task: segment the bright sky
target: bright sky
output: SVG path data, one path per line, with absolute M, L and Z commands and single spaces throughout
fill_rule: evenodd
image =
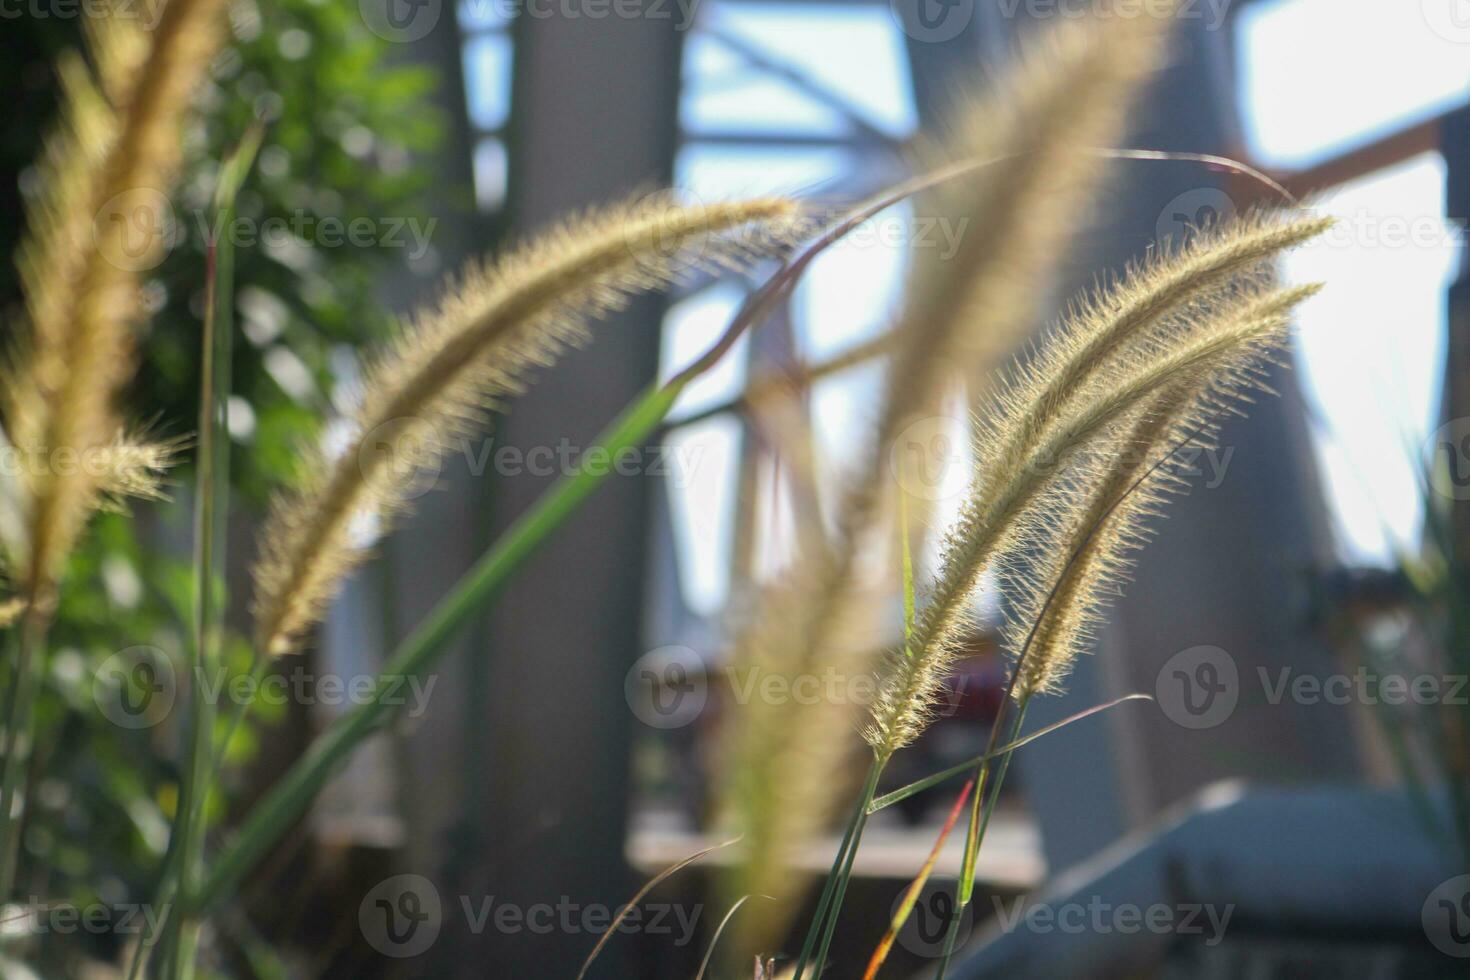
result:
M 1315 411 L 1318 456 L 1336 517 L 1345 559 L 1387 563 L 1397 547 L 1414 547 L 1422 521 L 1417 475 L 1423 445 L 1438 414 L 1445 325 L 1444 298 L 1464 236 L 1444 223 L 1444 162 L 1436 153 L 1343 187 L 1319 204 L 1345 222 L 1328 244 L 1301 251 L 1286 263 L 1292 280 L 1326 280 L 1330 287 L 1305 308 L 1300 319 L 1301 383 Z M 1470 3 L 1465 0 L 1281 0 L 1252 6 L 1242 13 L 1239 58 L 1243 117 L 1250 146 L 1255 156 L 1277 166 L 1302 166 L 1440 112 L 1470 99 Z
M 1295 281 L 1326 279 L 1332 287 L 1302 311 L 1299 378 L 1313 411 L 1318 453 L 1346 560 L 1384 563 L 1419 534 L 1418 453 L 1438 411 L 1444 325 L 1444 291 L 1457 261 L 1456 237 L 1444 224 L 1444 166 L 1438 155 L 1429 155 L 1336 192 L 1318 205 L 1346 222 L 1330 242 L 1303 251 L 1289 261 L 1286 274 Z M 1270 165 L 1287 168 L 1305 165 L 1470 99 L 1470 0 L 1267 0 L 1241 12 L 1238 60 L 1242 113 L 1251 152 Z M 819 190 L 847 173 L 853 162 L 843 152 L 813 147 L 736 146 L 699 140 L 699 136 L 738 130 L 763 136 L 832 136 L 844 132 L 840 115 L 768 75 L 738 68 L 738 60 L 715 40 L 695 31 L 688 42 L 681 122 L 688 140 L 678 163 L 678 184 L 707 199 L 764 191 Z M 878 128 L 903 136 L 915 127 L 905 50 L 886 5 L 735 3 L 707 0 L 701 9 L 712 25 L 762 49 L 848 99 Z M 880 329 L 902 286 L 903 250 L 870 243 L 864 248 L 836 249 L 813 269 L 794 303 L 799 342 L 808 356 L 826 357 Z M 739 428 L 715 422 L 679 436 L 702 460 L 688 486 L 671 488 L 686 598 L 702 613 L 719 609 L 727 585 L 734 473 L 711 462 L 738 460 Z M 821 453 L 828 462 L 850 458 L 873 410 L 878 375 L 870 371 L 824 382 L 815 399 Z M 700 352 L 723 325 L 739 296 L 722 289 L 688 299 L 670 314 L 663 364 L 669 373 Z M 742 379 L 734 366 L 709 377 L 682 407 L 690 409 L 734 395 Z

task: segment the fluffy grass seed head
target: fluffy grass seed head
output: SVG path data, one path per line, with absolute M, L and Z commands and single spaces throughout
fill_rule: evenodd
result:
M 968 597 L 987 568 L 1013 573 L 1028 541 L 1054 538 L 1054 527 L 1071 527 L 1086 509 L 1096 486 L 1106 483 L 1114 467 L 1109 450 L 1136 416 L 1164 391 L 1182 387 L 1239 395 L 1260 384 L 1260 369 L 1285 340 L 1291 310 L 1320 287 L 1310 286 L 1280 289 L 1248 280 L 1213 309 L 1187 309 L 1156 336 L 1125 347 L 1108 370 L 1077 387 L 1055 424 L 1041 436 L 1029 457 L 1008 469 L 995 470 L 993 445 L 1005 442 L 1011 429 L 1048 389 L 1043 378 L 1021 373 L 1015 387 L 995 395 L 990 411 L 981 414 L 977 451 L 983 477 L 944 541 L 944 563 L 934 593 Z M 912 655 L 892 655 L 865 735 L 878 752 L 892 751 L 913 741 L 927 724 L 942 681 L 952 670 L 959 635 L 966 624 L 964 601 L 940 603 L 932 599 L 919 614 L 911 640 Z M 1076 348 L 1066 337 L 1071 328 L 1065 323 L 1048 342 Z M 1066 673 L 1063 665 L 1036 664 L 1037 675 Z M 1050 655 L 1063 657 L 1076 646 L 1052 646 Z M 1030 571 L 1023 567 L 1009 579 L 1026 581 Z
M 892 445 L 910 423 L 933 410 L 943 377 L 966 359 L 984 374 L 1018 344 L 1047 278 L 1047 270 L 1076 225 L 1075 214 L 1100 177 L 1101 165 L 1088 148 L 1116 142 L 1133 96 L 1162 55 L 1166 24 L 1113 19 L 1066 26 L 1028 47 L 998 92 L 960 112 L 954 134 L 925 155 L 921 168 L 945 169 L 959 161 L 990 160 L 990 164 L 946 183 L 928 204 L 954 224 L 960 243 L 954 254 L 918 253 L 908 308 L 894 331 L 895 348 L 874 453 L 844 496 L 831 553 L 806 559 L 764 591 L 750 624 L 738 635 L 731 661 L 739 669 L 764 669 L 790 676 L 815 676 L 834 668 L 849 677 L 873 670 L 872 653 L 835 638 L 873 609 L 854 584 L 858 560 L 881 523 Z M 792 896 L 796 885 L 785 857 L 825 823 L 836 801 L 851 788 L 832 774 L 851 750 L 861 718 L 829 705 L 768 705 L 746 704 L 732 726 L 723 808 L 747 839 L 747 859 L 735 892 Z M 779 900 L 742 915 L 740 950 L 759 950 L 778 940 L 789 902 Z
M 1090 646 L 1103 622 L 1102 610 L 1120 590 L 1132 567 L 1128 555 L 1148 543 L 1149 519 L 1158 515 L 1170 491 L 1188 486 L 1168 465 L 1168 458 L 1186 440 L 1197 445 L 1208 441 L 1214 426 L 1201 413 L 1208 402 L 1200 390 L 1182 386 L 1163 392 L 1136 414 L 1136 419 L 1111 451 L 1104 477 L 1093 487 L 1080 487 L 1077 492 L 1090 492 L 1090 502 L 1082 509 L 1054 508 L 1048 520 L 1034 522 L 1046 530 L 1011 570 L 1001 588 L 1012 596 L 1003 633 L 1003 646 L 1011 653 L 1018 676 L 1012 692 L 1019 701 L 1037 694 L 1056 693 L 1076 657 Z
M 959 244 L 952 255 L 934 248 L 917 249 L 911 285 L 911 310 L 903 325 L 915 334 L 914 343 L 895 357 L 891 380 L 895 393 L 923 383 L 925 357 L 961 365 L 976 397 L 996 370 L 1031 336 L 1036 310 L 1067 241 L 1075 233 L 1108 166 L 1092 149 L 1117 144 L 1124 135 L 1127 115 L 1152 73 L 1164 62 L 1175 2 L 1151 17 L 1070 20 L 1027 41 L 991 93 L 954 113 L 949 136 L 920 151 L 922 161 L 937 168 L 961 159 L 986 163 L 971 175 L 943 183 L 919 202 L 952 225 Z
M 27 203 L 29 238 L 21 247 L 18 264 L 26 300 L 29 338 L 15 357 L 17 384 L 6 397 L 6 424 L 16 445 L 79 454 L 108 449 L 120 428 L 111 402 L 134 368 L 132 331 L 141 315 L 139 276 L 155 265 L 166 244 L 167 196 L 180 155 L 180 123 L 218 45 L 225 0 L 169 0 L 151 26 L 124 4 L 115 4 L 105 16 L 85 19 L 94 76 L 75 55 L 59 61 L 63 98 L 60 127 L 48 138 L 37 167 L 39 192 Z M 42 470 L 27 479 L 31 551 L 24 574 L 32 591 L 49 587 L 92 508 L 106 493 L 90 474 L 70 468 Z
M 550 366 L 568 346 L 585 341 L 589 321 L 623 308 L 634 294 L 661 289 L 695 269 L 737 268 L 786 248 L 803 233 L 807 224 L 798 205 L 785 197 L 681 207 L 668 196 L 655 195 L 576 217 L 493 263 L 471 266 L 432 309 L 419 315 L 369 370 L 354 440 L 332 461 L 318 451 L 308 461 L 300 488 L 276 501 L 261 537 L 261 557 L 255 569 L 257 641 L 272 654 L 290 652 L 297 637 L 317 620 L 344 576 L 367 556 L 353 533 L 365 516 L 385 525 L 407 507 L 406 491 L 422 468 L 442 455 L 453 438 L 482 424 L 487 411 L 524 388 L 534 368 Z

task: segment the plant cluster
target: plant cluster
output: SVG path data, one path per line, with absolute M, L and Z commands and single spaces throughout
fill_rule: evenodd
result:
M 945 830 L 970 807 L 954 924 L 972 896 L 975 861 L 1011 754 L 1030 698 L 1057 691 L 1166 495 L 1182 482 L 1170 466 L 1178 449 L 1210 438 L 1223 417 L 1242 408 L 1287 337 L 1290 311 L 1316 288 L 1279 285 L 1271 260 L 1325 230 L 1327 221 L 1292 212 L 1253 214 L 1167 247 L 1078 303 L 1036 345 L 1028 346 L 1050 263 L 1077 224 L 1134 100 L 1167 50 L 1166 18 L 1071 22 L 1032 45 L 996 95 L 959 113 L 954 133 L 922 158 L 925 174 L 832 221 L 785 196 L 697 205 L 661 194 L 585 213 L 450 280 L 439 300 L 396 330 L 369 364 L 351 438 L 336 455 L 305 444 L 296 481 L 280 491 L 260 535 L 248 669 L 260 673 L 314 628 L 346 575 L 369 557 L 363 523 L 385 528 L 407 508 L 404 475 L 428 464 L 587 336 L 597 318 L 691 274 L 779 264 L 704 358 L 632 402 L 598 441 L 610 454 L 643 443 L 684 390 L 784 299 L 815 257 L 874 214 L 920 192 L 972 229 L 954 253 L 916 264 L 907 305 L 881 349 L 889 360 L 884 400 L 867 456 L 856 469 L 830 536 L 815 536 L 755 604 L 733 644 L 735 663 L 783 676 L 874 672 L 879 694 L 864 722 L 847 703 L 750 704 L 730 724 L 723 813 L 744 848 L 727 922 L 751 895 L 730 949 L 739 963 L 774 952 L 800 892 L 788 851 L 822 828 L 854 786 L 853 750 L 865 742 L 871 761 L 794 970 L 795 979 L 822 974 L 868 815 L 905 795 L 960 773 L 946 771 L 879 799 L 877 783 L 891 757 L 916 739 L 955 660 L 972 595 L 993 580 L 1009 601 L 1010 698 Z M 68 449 L 101 462 L 92 468 L 29 467 L 9 486 L 0 537 L 14 594 L 6 703 L 0 894 L 10 894 L 25 811 L 35 689 L 71 556 L 95 511 L 121 494 L 150 495 L 176 448 L 130 426 L 118 406 L 138 358 L 137 329 L 148 320 L 140 264 L 122 223 L 99 221 L 123 197 L 132 209 L 167 208 L 167 198 L 139 190 L 170 186 L 178 171 L 188 101 L 222 39 L 224 0 L 170 0 L 153 31 L 103 19 L 90 36 L 90 64 L 66 60 L 66 121 L 48 144 L 21 263 L 28 329 L 6 380 L 5 431 L 21 454 Z M 324 732 L 229 833 L 218 833 L 209 801 L 238 725 L 193 684 L 179 789 L 155 903 L 176 910 L 132 949 L 131 970 L 190 977 L 209 950 L 203 927 L 304 812 L 338 766 L 400 705 L 386 680 Z M 229 655 L 220 616 L 232 453 L 227 411 L 233 385 L 235 242 L 216 239 L 206 249 L 187 666 L 208 672 Z M 918 582 L 905 542 L 933 513 L 904 490 L 902 441 L 960 375 L 974 407 L 976 470 L 933 580 Z M 565 476 L 502 536 L 388 659 L 383 678 L 418 677 L 442 657 L 447 643 L 607 475 L 587 470 Z M 865 598 L 862 569 L 894 538 L 903 542 L 904 641 L 875 655 L 875 604 Z M 262 130 L 252 126 L 219 170 L 209 214 L 228 227 L 261 148 Z M 881 941 L 868 975 L 879 970 L 892 934 Z

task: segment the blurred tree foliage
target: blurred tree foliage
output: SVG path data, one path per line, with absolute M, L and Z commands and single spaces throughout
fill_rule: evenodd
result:
M 126 414 L 166 436 L 192 433 L 198 414 L 200 335 L 208 213 L 217 165 L 255 117 L 270 122 L 260 161 L 241 198 L 236 278 L 238 313 L 232 387 L 233 483 L 240 503 L 257 507 L 289 477 L 296 444 L 329 409 L 332 369 L 344 354 L 379 336 L 388 324 L 375 292 L 386 268 L 410 262 L 413 237 L 390 231 L 399 222 L 432 227 L 417 209 L 427 180 L 419 159 L 436 148 L 445 122 L 429 100 L 437 80 L 429 70 L 392 63 L 388 44 L 366 29 L 355 4 L 318 0 L 236 0 L 231 15 L 232 44 L 215 60 L 212 85 L 199 93 L 200 111 L 186 138 L 186 163 L 176 195 L 175 245 L 147 287 L 152 315 L 138 346 L 143 353 Z M 131 518 L 102 514 L 71 565 L 52 641 L 45 688 L 37 710 L 37 749 L 20 891 L 54 901 L 117 903 L 149 898 L 177 791 L 173 770 L 181 709 L 154 727 L 128 731 L 107 720 L 94 701 L 96 670 L 120 649 L 148 644 L 179 664 L 189 601 L 187 513 L 175 504 Z M 34 160 L 56 111 L 55 54 L 80 42 L 79 5 L 56 4 L 51 15 L 7 18 L 0 80 L 9 102 L 0 151 L 0 248 L 13 257 L 23 234 L 23 203 Z M 59 957 L 115 953 L 120 935 L 59 937 L 39 951 L 49 976 L 73 972 Z M 0 262 L 0 324 L 23 323 L 14 266 Z M 320 233 L 325 219 L 339 227 L 363 218 L 380 233 L 372 243 Z M 226 653 L 233 670 L 248 669 L 249 649 L 236 637 Z M 234 743 L 233 762 L 251 753 L 254 733 L 246 730 Z M 187 485 L 187 460 L 173 479 Z

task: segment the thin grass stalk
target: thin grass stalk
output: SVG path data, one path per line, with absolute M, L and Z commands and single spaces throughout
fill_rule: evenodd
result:
M 16 654 L 13 658 L 13 679 L 7 692 L 5 712 L 6 732 L 2 775 L 0 779 L 0 855 L 0 902 L 7 900 L 12 892 L 18 870 L 24 814 L 23 802 L 20 797 L 22 782 L 32 755 L 33 719 L 32 707 L 42 665 L 39 650 L 46 634 L 45 615 L 29 603 L 16 640 Z
M 393 654 L 380 676 L 413 675 L 433 664 L 462 625 L 485 606 L 526 559 L 575 512 L 606 476 L 606 471 L 589 467 L 558 481 L 496 541 Z M 189 908 L 205 911 L 238 886 L 250 869 L 296 821 L 345 757 L 387 720 L 395 706 L 380 699 L 394 688 L 378 685 L 372 698 L 343 716 L 320 737 L 249 813 L 189 903 Z M 835 224 L 750 298 L 723 335 L 702 357 L 663 385 L 650 385 L 594 441 L 614 458 L 620 450 L 639 446 L 657 429 L 687 387 L 719 362 L 745 330 L 760 322 L 795 285 L 800 276 L 821 253 L 871 217 L 923 187 L 964 175 L 982 164 L 966 163 L 907 183 L 898 190 L 877 198 Z
M 730 846 L 738 842 L 738 837 L 706 848 L 688 856 L 668 867 L 644 883 L 627 902 L 623 904 L 609 926 L 603 930 L 599 939 L 579 970 L 575 980 L 583 980 L 590 968 L 614 934 L 619 931 L 619 927 L 638 904 L 657 886 L 681 870 L 713 852 Z
M 712 961 L 720 939 L 725 929 L 733 917 L 751 896 L 747 895 L 742 897 L 734 903 L 721 920 L 712 937 L 694 980 L 703 980 Z
M 930 877 L 946 841 L 955 826 L 974 785 L 974 780 L 965 783 L 924 864 L 904 894 L 897 910 L 891 918 L 889 928 L 872 955 L 862 980 L 874 980 L 886 959 L 898 934 L 906 923 L 919 896 Z
M 887 760 L 875 758 L 871 773 L 858 802 L 858 819 L 854 829 L 853 839 L 835 888 L 828 918 L 813 966 L 813 977 L 820 977 L 825 966 L 830 947 L 841 912 L 843 903 L 857 853 L 868 817 L 868 807 L 875 794 L 878 778 Z
M 796 964 L 795 977 L 799 979 L 814 952 L 822 927 L 826 920 L 837 881 L 853 842 L 861 815 L 855 807 L 847 823 L 831 867 L 828 873 Z
M 943 980 L 956 943 L 960 922 L 972 899 L 979 851 L 995 805 L 1000 793 L 1013 753 L 1003 753 L 996 764 L 994 783 L 990 789 L 988 803 L 982 804 L 985 799 L 985 782 L 991 764 L 988 760 L 981 763 L 975 777 L 977 790 L 973 797 L 960 877 L 956 884 L 955 910 L 948 927 L 943 950 L 936 974 L 936 980 Z M 1014 741 L 1019 737 L 1029 701 L 1028 694 L 1016 705 L 1015 718 L 1008 741 Z M 1000 727 L 1001 717 L 992 728 L 992 741 Z M 1002 715 L 1008 701 L 1002 701 Z
M 230 484 L 230 445 L 227 421 L 232 362 L 234 247 L 227 234 L 210 243 L 206 257 L 206 302 L 203 328 L 199 428 L 195 491 L 193 678 L 189 736 L 189 758 L 180 792 L 177 832 L 181 842 L 177 861 L 170 867 L 175 880 L 164 884 L 177 895 L 186 895 L 196 886 L 202 873 L 208 802 L 216 770 L 214 743 L 217 709 L 202 680 L 219 665 L 220 628 L 219 587 L 224 581 Z M 215 198 L 215 227 L 230 227 L 234 219 L 236 197 L 258 151 L 263 135 L 257 124 L 225 164 Z M 165 975 L 173 980 L 192 978 L 200 923 L 183 915 L 170 916 L 170 939 L 164 944 L 169 954 Z
M 886 761 L 875 755 L 862 793 L 848 824 L 832 868 L 827 877 L 797 964 L 794 980 L 800 980 L 810 956 L 820 928 L 825 930 L 833 895 L 839 884 L 839 879 L 850 873 L 851 861 L 846 858 L 849 851 L 855 852 L 862 825 L 873 811 L 871 804 Z M 906 646 L 912 633 L 916 601 L 910 537 L 910 526 L 906 491 L 900 489 L 898 494 L 901 577 L 904 606 L 904 632 Z M 837 911 L 830 911 L 834 926 Z
M 840 884 L 850 870 L 857 845 L 857 839 L 866 817 L 863 806 L 857 805 L 853 810 L 825 883 L 795 967 L 793 980 L 801 980 L 816 947 L 819 937 L 824 935 L 828 922 L 835 919 L 834 900 Z M 871 801 L 881 774 L 881 763 L 875 758 L 869 769 L 860 797 Z
M 869 807 L 869 813 L 875 813 L 957 776 L 970 772 L 986 761 L 993 761 L 1030 743 L 1082 720 L 1110 709 L 1127 701 L 1140 700 L 1154 700 L 1152 696 L 1144 693 L 1133 693 L 1092 707 L 1044 727 L 1030 734 L 1011 741 L 991 752 L 984 753 L 894 790 L 874 800 Z

